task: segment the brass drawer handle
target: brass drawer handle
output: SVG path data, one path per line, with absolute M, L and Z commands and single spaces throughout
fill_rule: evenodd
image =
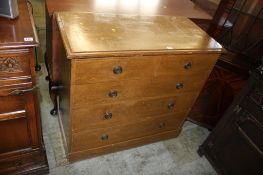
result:
M 107 141 L 109 138 L 110 137 L 106 134 L 103 134 L 101 137 L 102 142 L 103 141 Z
M 160 130 L 161 129 L 165 128 L 166 124 L 163 122 L 162 121 L 159 125 Z
M 185 64 L 184 67 L 187 71 L 188 70 L 192 67 L 192 63 L 190 62 L 189 62 Z
M 15 161 L 14 162 L 14 166 L 17 168 L 22 166 L 22 161 L 21 160 L 17 160 Z
M 108 96 L 112 98 L 117 97 L 118 93 L 116 90 L 110 90 L 110 93 L 109 91 Z
M 122 73 L 123 71 L 122 67 L 121 66 L 117 66 L 113 68 L 113 73 L 117 75 Z
M 10 92 L 8 95 L 21 95 L 27 92 L 35 91 L 34 90 L 38 87 L 36 86 L 33 87 L 29 89 L 19 90 L 21 89 L 16 89 Z
M 178 90 L 183 88 L 184 86 L 184 84 L 182 83 L 177 83 L 176 85 L 176 89 L 178 89 Z
M 104 119 L 109 120 L 112 118 L 112 113 L 110 112 L 105 112 L 104 117 Z
M 174 102 L 170 102 L 170 104 L 169 102 L 167 106 L 169 110 L 171 110 L 175 107 L 175 103 Z

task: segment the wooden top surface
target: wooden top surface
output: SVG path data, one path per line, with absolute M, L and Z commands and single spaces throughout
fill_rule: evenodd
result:
M 54 12 L 65 11 L 78 11 L 100 13 L 130 14 L 151 15 L 160 15 L 181 16 L 185 16 L 192 19 L 196 19 L 211 20 L 212 16 L 189 0 L 62 0 L 46 0 L 46 4 L 47 10 L 50 17 Z
M 39 42 L 37 37 L 33 20 L 32 16 L 29 11 L 27 5 L 26 0 L 18 0 L 19 6 L 19 16 L 15 19 L 10 19 L 2 17 L 0 17 L 0 49 L 16 48 L 23 47 L 30 47 L 37 46 Z
M 58 12 L 56 15 L 60 32 L 69 58 L 74 57 L 88 56 L 92 57 L 111 56 L 118 56 L 130 54 L 147 54 L 154 55 L 162 53 L 202 52 L 222 52 L 222 46 L 210 37 L 190 20 L 184 17 L 160 16 L 143 16 L 127 15 L 101 14 L 74 12 Z

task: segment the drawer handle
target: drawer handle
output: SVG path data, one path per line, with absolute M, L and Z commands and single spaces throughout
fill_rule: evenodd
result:
M 26 89 L 22 90 L 16 89 L 10 92 L 9 95 L 21 95 L 27 92 L 29 92 L 33 91 L 38 87 L 36 86 L 33 87 L 29 89 Z
M 21 167 L 22 163 L 22 161 L 21 160 L 17 160 L 15 161 L 14 162 L 14 166 L 18 168 L 19 167 Z
M 189 62 L 185 64 L 184 67 L 187 71 L 188 70 L 192 67 L 192 63 L 190 62 Z
M 184 86 L 184 84 L 182 83 L 177 83 L 176 85 L 176 89 L 178 89 L 178 90 L 183 88 Z
M 173 102 L 172 102 L 167 105 L 167 106 L 169 110 L 171 110 L 175 107 L 175 103 Z
M 102 142 L 103 141 L 107 141 L 109 137 L 107 134 L 103 134 L 101 137 Z
M 112 98 L 117 97 L 118 93 L 116 90 L 110 90 L 110 93 L 109 91 L 108 96 Z
M 113 73 L 117 75 L 122 73 L 123 71 L 122 67 L 121 66 L 117 66 L 113 68 Z
M 112 113 L 110 112 L 105 112 L 104 117 L 104 119 L 109 120 L 112 118 Z
M 160 122 L 162 123 L 159 123 L 159 128 L 161 129 L 165 128 L 166 124 L 164 122 Z

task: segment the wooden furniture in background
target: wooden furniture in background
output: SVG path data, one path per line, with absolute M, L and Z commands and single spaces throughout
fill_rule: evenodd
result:
M 186 116 L 210 73 L 217 59 L 222 51 L 222 47 L 191 21 L 184 17 L 153 16 L 117 15 L 70 12 L 61 12 L 56 15 L 59 28 L 62 37 L 57 42 L 63 42 L 59 57 L 61 58 L 60 76 L 58 80 L 60 89 L 57 100 L 59 117 L 68 157 L 70 162 L 93 156 L 111 152 L 161 140 L 176 137 L 179 133 Z
M 201 155 L 205 155 L 210 162 L 215 168 L 219 174 L 224 175 L 249 175 L 247 174 L 259 175 L 263 174 L 263 133 L 263 68 L 261 65 L 251 76 L 244 87 L 231 106 L 227 111 L 216 127 L 206 140 L 200 147 L 199 151 Z
M 4 18 L 0 18 L 0 174 L 6 175 L 9 174 L 44 174 L 48 173 L 48 166 L 42 136 L 41 124 L 39 112 L 36 77 L 34 68 L 35 64 L 35 48 L 39 44 L 35 29 L 34 23 L 31 14 L 28 10 L 27 4 L 25 0 L 19 0 L 19 17 L 12 20 Z
M 56 107 L 56 103 L 57 89 L 59 89 L 58 84 L 59 71 L 61 67 L 61 64 L 59 56 L 59 51 L 61 50 L 61 46 L 57 43 L 59 34 L 53 14 L 54 12 L 63 11 L 82 11 L 99 13 L 114 14 L 126 14 L 149 15 L 162 15 L 181 16 L 185 16 L 189 18 L 193 21 L 199 26 L 205 30 L 209 27 L 212 17 L 207 13 L 199 7 L 189 0 L 170 0 L 162 1 L 164 0 L 146 1 L 130 1 L 110 0 L 106 1 L 94 0 L 63 0 L 65 1 L 57 0 L 46 0 L 46 23 L 47 33 L 46 37 L 47 44 L 45 60 L 46 66 L 48 70 L 49 86 L 51 98 L 54 103 L 55 107 L 51 112 L 53 115 L 57 113 Z
M 192 121 L 207 127 L 211 129 L 215 126 L 231 103 L 234 98 L 239 92 L 248 77 L 248 72 L 249 68 L 258 66 L 263 55 L 263 11 L 262 13 L 263 5 L 263 0 L 222 0 L 219 6 L 214 18 L 208 31 L 208 33 L 212 36 L 226 48 L 227 52 L 222 54 L 203 89 L 200 95 L 188 117 Z

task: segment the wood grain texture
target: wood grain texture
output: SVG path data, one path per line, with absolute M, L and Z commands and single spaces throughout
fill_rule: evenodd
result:
M 229 106 L 232 102 L 234 98 L 241 89 L 246 81 L 245 78 L 237 74 L 223 69 L 219 67 L 215 67 L 210 75 L 199 96 L 188 116 L 190 120 L 196 123 L 204 126 L 211 129 L 216 125 Z
M 59 84 L 62 88 L 59 92 L 59 116 L 69 161 L 75 161 L 79 159 L 127 148 L 145 143 L 149 143 L 166 138 L 177 136 L 189 110 L 197 97 L 202 87 L 209 75 L 223 48 L 207 35 L 198 35 L 203 32 L 184 17 L 172 18 L 163 16 L 147 17 L 140 18 L 132 16 L 112 16 L 106 17 L 102 15 L 102 19 L 106 18 L 107 20 L 101 20 L 101 14 L 97 14 L 70 12 L 61 12 L 56 15 L 61 35 L 56 42 L 63 46 L 58 52 L 61 56 L 61 69 L 59 69 Z M 127 43 L 131 40 L 129 49 L 127 50 L 119 44 L 113 44 L 118 41 L 113 36 L 114 30 L 107 32 L 100 30 L 89 30 L 91 26 L 101 25 L 101 21 L 111 25 L 119 25 L 120 29 L 127 29 L 127 33 L 121 34 L 122 39 Z M 137 50 L 131 38 L 133 29 L 135 33 L 139 31 L 158 31 L 159 42 L 153 42 L 156 37 L 150 34 L 145 36 L 144 43 L 137 44 L 143 46 Z M 73 29 L 80 28 L 79 35 L 83 35 L 82 40 L 68 39 L 75 36 L 75 30 L 68 29 L 69 20 L 74 18 L 78 21 Z M 174 38 L 169 41 L 179 47 L 164 49 L 159 45 L 172 34 Z M 82 45 L 83 51 L 70 53 L 68 47 Z M 108 43 L 103 43 L 95 38 L 102 35 L 109 38 Z M 197 31 L 196 36 L 197 40 L 189 40 L 192 31 Z M 88 39 L 84 37 L 88 33 L 94 40 L 86 46 Z M 169 33 L 170 28 L 177 29 L 182 28 L 182 32 Z M 177 39 L 184 33 L 189 35 L 182 40 Z M 130 19 L 133 25 L 139 28 L 131 28 L 129 23 Z M 138 36 L 139 41 L 143 42 L 143 36 Z M 115 48 L 106 48 L 108 44 Z M 105 44 L 101 47 L 96 47 L 101 44 Z M 177 18 L 179 23 L 174 22 Z M 168 26 L 167 31 L 164 26 Z M 126 22 L 122 22 L 125 18 Z M 93 49 L 100 48 L 100 50 Z
M 194 76 L 194 74 L 202 72 L 206 72 L 212 69 L 212 65 L 217 61 L 218 55 L 214 54 L 198 54 L 194 55 L 188 54 L 183 55 L 178 55 L 156 56 L 143 56 L 121 57 L 114 57 L 105 59 L 101 58 L 94 59 L 90 60 L 84 59 L 80 59 L 73 62 L 79 68 L 75 70 L 75 75 L 72 80 L 74 85 L 81 83 L 103 82 L 110 81 L 118 81 L 128 79 L 142 79 L 140 78 L 148 79 L 157 76 L 177 76 L 181 75 L 190 76 Z M 118 74 L 114 73 L 114 71 L 117 67 L 121 67 L 122 72 Z M 189 68 L 184 67 L 188 64 L 190 64 Z
M 35 68 L 35 48 L 38 44 L 38 41 L 32 16 L 28 9 L 26 0 L 18 0 L 20 16 L 13 20 L 4 18 L 0 18 L 0 73 L 0 156 L 0 174 L 44 174 L 48 173 L 48 165 L 44 148 L 42 134 L 37 93 Z M 28 42 L 26 38 L 31 38 Z
M 29 127 L 28 125 L 24 114 L 23 116 L 17 116 L 19 115 L 14 116 L 17 118 L 11 118 L 10 114 L 8 119 L 6 116 L 5 120 L 1 120 L 3 119 L 1 115 L 0 131 L 1 133 L 5 133 L 5 136 L 2 135 L 4 134 L 1 134 L 0 139 L 5 141 L 0 143 L 1 148 L 0 151 L 1 154 L 7 152 L 13 151 L 30 147 L 30 134 L 28 128 Z
M 75 108 L 72 109 L 72 131 L 75 132 L 75 131 L 99 128 L 102 128 L 111 125 L 118 125 L 130 123 L 133 123 L 158 116 L 164 114 L 176 114 L 181 112 L 188 111 L 193 100 L 197 93 L 188 93 L 184 95 L 170 96 L 161 98 L 157 98 L 147 99 L 143 98 L 140 100 L 129 100 L 118 102 L 106 104 L 86 105 L 83 104 L 81 107 Z M 107 116 L 108 113 L 111 113 L 111 117 Z
M 204 30 L 207 30 L 212 19 L 212 16 L 208 14 L 197 5 L 191 1 L 179 0 L 167 0 L 165 1 L 159 0 L 151 2 L 141 1 L 120 1 L 110 0 L 106 2 L 97 0 L 67 0 L 63 1 L 55 0 L 45 0 L 46 14 L 46 23 L 47 33 L 46 38 L 47 42 L 46 47 L 45 62 L 48 70 L 48 74 L 50 83 L 50 95 L 52 100 L 54 104 L 54 109 L 56 109 L 56 102 L 57 91 L 51 90 L 51 87 L 58 85 L 59 73 L 59 69 L 61 66 L 61 56 L 59 50 L 61 50 L 62 44 L 57 42 L 60 36 L 56 22 L 54 13 L 61 11 L 73 11 L 77 12 L 81 11 L 86 12 L 102 13 L 113 14 L 123 14 L 138 15 L 142 16 L 147 15 L 153 16 L 157 15 L 184 16 L 189 18 L 196 24 Z
M 106 128 L 102 128 L 95 130 L 89 130 L 81 132 L 73 133 L 72 139 L 71 152 L 84 151 L 84 150 L 108 145 L 125 141 L 146 136 L 177 129 L 183 123 L 185 116 L 184 118 L 185 111 L 176 115 L 169 115 L 159 116 L 154 119 L 147 120 L 138 122 L 130 125 L 128 121 L 126 125 L 113 125 L 113 127 L 110 126 Z
M 12 20 L 7 19 L 2 17 L 0 17 L 0 23 L 5 25 L 0 25 L 0 50 L 2 49 L 17 48 L 22 48 L 36 46 L 39 44 L 38 38 L 36 34 L 35 25 L 34 27 L 32 21 L 33 19 L 31 15 L 28 10 L 27 4 L 25 0 L 18 0 L 19 6 L 19 15 L 16 19 Z M 30 38 L 30 41 L 26 41 L 25 38 Z
M 96 13 L 61 12 L 57 14 L 58 24 L 67 54 L 67 58 L 95 57 L 116 56 L 136 54 L 150 55 L 166 53 L 194 52 L 219 53 L 222 51 L 222 47 L 201 29 L 195 26 L 195 24 L 185 17 L 159 16 L 142 16 L 144 17 L 133 15 L 113 15 L 101 13 L 102 14 Z
M 14 53 L 10 50 L 10 52 L 6 51 L 1 53 L 1 49 L 0 52 L 1 56 L 0 57 L 0 78 L 10 77 L 23 76 L 28 76 L 31 74 L 30 69 L 30 63 L 28 58 L 29 56 L 29 50 L 22 49 L 16 51 L 20 54 Z
M 263 1 L 256 0 L 254 1 L 221 0 L 212 23 L 208 31 L 208 33 L 218 41 L 227 49 L 226 53 L 221 55 L 217 63 L 217 66 L 213 71 L 192 111 L 189 116 L 190 120 L 195 121 L 210 129 L 214 128 L 226 110 L 232 102 L 233 98 L 237 95 L 249 76 L 249 71 L 252 67 L 256 67 L 261 64 L 262 52 L 262 42 L 263 32 L 262 13 Z M 227 25 L 231 23 L 231 26 Z
M 113 152 L 119 151 L 133 147 L 135 147 L 151 143 L 176 137 L 177 137 L 180 132 L 180 130 L 170 130 L 172 131 L 163 132 L 156 134 L 138 138 L 133 139 L 126 141 L 113 144 L 106 146 L 96 148 L 92 149 L 88 149 L 88 150 L 71 153 L 68 155 L 68 159 L 70 162 L 74 162 L 88 158 L 105 154 Z
M 83 104 L 98 103 L 103 103 L 101 104 L 109 103 L 113 103 L 120 100 L 133 99 L 149 98 L 159 96 L 168 96 L 195 92 L 201 90 L 202 86 L 205 81 L 203 77 L 207 77 L 210 72 L 206 72 L 206 74 L 195 75 L 190 78 L 186 78 L 182 76 L 179 76 L 175 78 L 171 77 L 162 77 L 151 79 L 129 80 L 125 80 L 117 82 L 97 83 L 90 84 L 86 85 L 72 85 L 72 92 L 75 96 L 72 96 L 72 106 L 79 106 Z M 110 97 L 109 94 L 112 91 L 117 91 L 117 97 Z M 183 83 L 183 89 L 177 89 L 177 83 Z

